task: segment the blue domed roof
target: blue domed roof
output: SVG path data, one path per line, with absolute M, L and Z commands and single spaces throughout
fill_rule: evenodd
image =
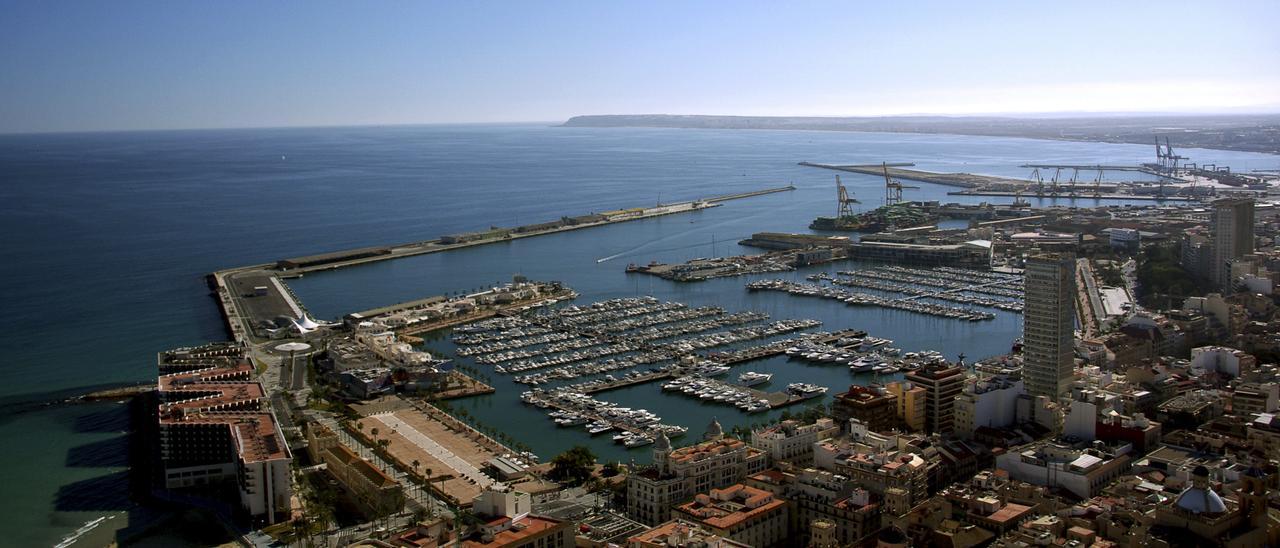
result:
M 1226 512 L 1227 508 L 1221 497 L 1211 489 L 1196 487 L 1189 487 L 1178 496 L 1175 503 L 1178 507 L 1196 514 L 1216 514 Z

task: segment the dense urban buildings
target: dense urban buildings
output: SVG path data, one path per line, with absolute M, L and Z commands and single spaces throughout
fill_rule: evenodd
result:
M 280 543 L 397 546 L 548 547 L 1153 546 L 1256 546 L 1280 543 L 1280 473 L 1280 252 L 1280 206 L 1259 200 L 1248 175 L 1210 192 L 1190 183 L 1168 196 L 1163 184 L 1095 184 L 1091 192 L 1207 201 L 1145 206 L 1047 207 L 1020 199 L 1025 193 L 1077 192 L 1010 178 L 905 170 L 883 166 L 812 165 L 884 178 L 886 206 L 854 214 L 847 188 L 837 181 L 840 217 L 816 221 L 822 234 L 757 233 L 743 244 L 782 249 L 768 253 L 619 267 L 631 274 L 656 274 L 664 285 L 773 272 L 787 277 L 730 284 L 764 302 L 813 303 L 823 317 L 778 319 L 758 310 L 728 310 L 711 299 L 689 304 L 639 295 L 590 302 L 562 283 L 524 279 L 346 314 L 333 323 L 313 318 L 283 280 L 313 272 L 718 207 L 723 201 L 794 191 L 790 186 L 689 202 L 613 210 L 519 227 L 455 234 L 426 242 L 315 255 L 217 272 L 209 280 L 235 342 L 162 352 L 153 403 L 161 496 L 223 507 Z M 961 193 L 1015 197 L 1006 205 L 907 201 L 892 174 L 965 187 Z M 1133 169 L 1186 178 L 1162 146 L 1158 162 Z M 509 412 L 540 415 L 514 430 L 487 424 Z M 869 316 L 923 331 L 917 338 L 882 333 Z M 558 455 L 540 454 L 529 442 L 571 445 Z M 857 241 L 825 232 L 856 228 L 866 231 Z M 695 401 L 690 407 L 667 407 L 669 397 Z

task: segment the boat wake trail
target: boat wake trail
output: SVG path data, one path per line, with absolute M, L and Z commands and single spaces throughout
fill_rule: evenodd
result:
M 703 225 L 691 230 L 687 230 L 650 241 L 618 253 L 605 257 L 597 259 L 596 263 L 602 263 L 632 254 L 645 249 L 652 245 L 662 242 L 687 237 L 690 233 L 706 231 L 707 229 L 729 224 L 736 224 L 757 216 L 759 214 L 740 217 L 716 223 Z M 650 250 L 655 253 L 662 252 L 675 251 L 709 245 L 707 241 L 693 244 L 670 248 Z M 720 238 L 721 241 L 741 240 L 749 236 L 733 236 L 729 238 Z M 708 238 L 713 237 L 709 233 Z

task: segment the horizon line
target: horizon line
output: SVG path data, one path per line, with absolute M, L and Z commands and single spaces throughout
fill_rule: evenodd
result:
M 1047 111 L 1025 112 L 957 113 L 910 113 L 867 115 L 804 115 L 694 114 L 654 113 L 604 114 L 576 114 L 560 120 L 461 121 L 449 122 L 335 123 L 288 125 L 128 128 L 101 128 L 64 130 L 0 131 L 0 137 L 40 135 L 62 135 L 120 133 L 211 131 L 244 130 L 301 129 L 439 126 L 522 125 L 546 124 L 559 126 L 576 117 L 630 116 L 713 117 L 758 118 L 810 118 L 839 119 L 843 118 L 882 119 L 915 117 L 960 118 L 1032 118 L 1068 120 L 1074 118 L 1084 118 L 1104 116 L 1142 118 L 1147 117 L 1193 117 L 1216 116 L 1231 117 L 1280 115 L 1280 105 L 1268 106 L 1254 106 L 1260 110 L 1220 111 Z

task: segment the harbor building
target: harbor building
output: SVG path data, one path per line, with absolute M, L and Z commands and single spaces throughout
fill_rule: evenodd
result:
M 918 370 L 909 372 L 905 377 L 906 380 L 925 391 L 925 431 L 929 433 L 951 433 L 954 428 L 954 412 L 955 398 L 963 389 L 965 377 L 963 369 L 958 366 L 945 363 L 925 366 Z
M 1030 256 L 1026 259 L 1023 350 L 1024 356 L 1024 379 L 1028 393 L 1035 395 L 1043 395 L 1055 400 L 1068 389 L 1074 374 L 1074 342 L 1076 281 L 1074 256 L 1067 253 L 1047 253 Z
M 242 510 L 256 521 L 271 523 L 286 519 L 291 509 L 292 494 L 290 468 L 292 457 L 275 417 L 266 403 L 266 393 L 259 383 L 250 380 L 253 370 L 241 349 L 220 345 L 199 349 L 183 349 L 160 354 L 158 428 L 165 487 L 169 489 L 235 487 Z
M 713 489 L 706 493 L 700 493 L 691 501 L 675 508 L 676 517 L 682 520 L 695 523 L 717 535 L 758 548 L 788 546 L 789 535 L 787 503 L 774 497 L 771 492 L 740 484 L 735 484 L 722 489 Z
M 706 441 L 690 446 L 674 449 L 666 435 L 660 432 L 655 440 L 652 465 L 629 475 L 627 479 L 627 506 L 630 517 L 647 525 L 654 525 L 671 519 L 671 509 L 674 505 L 689 500 L 697 494 L 730 486 L 753 474 L 759 473 L 767 467 L 769 455 L 762 450 L 752 447 L 740 440 L 724 436 L 718 423 L 713 421 L 708 429 Z
M 1233 292 L 1233 281 L 1230 276 L 1231 260 L 1254 252 L 1254 199 L 1222 199 L 1213 202 L 1212 224 L 1213 230 L 1212 259 L 1210 273 L 1210 280 L 1214 286 L 1225 293 Z

